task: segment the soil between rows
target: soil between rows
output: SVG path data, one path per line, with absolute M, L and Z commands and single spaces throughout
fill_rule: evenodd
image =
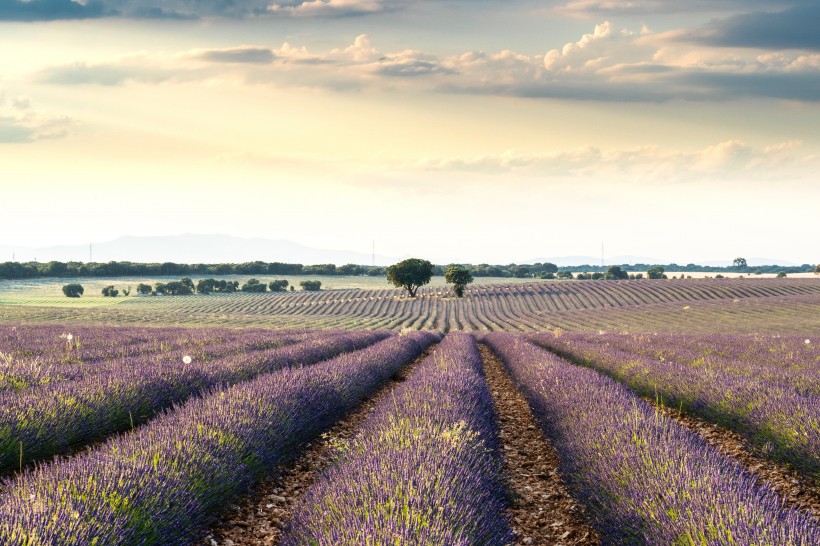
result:
M 682 426 L 690 430 L 728 457 L 737 461 L 748 471 L 757 477 L 760 482 L 767 485 L 779 494 L 786 507 L 799 509 L 812 514 L 820 523 L 820 484 L 815 483 L 791 468 L 755 454 L 755 449 L 740 434 L 700 418 L 672 409 L 649 398 L 643 399 L 659 411 Z
M 499 360 L 486 345 L 480 344 L 480 348 L 484 364 L 484 370 L 498 418 L 505 462 L 504 469 L 511 505 L 509 513 L 513 529 L 517 536 L 517 544 L 526 545 L 564 546 L 575 545 L 596 545 L 600 543 L 597 531 L 584 520 L 584 508 L 571 497 L 559 474 L 559 458 L 555 449 L 540 429 L 528 404 Z
M 298 500 L 319 477 L 332 461 L 333 446 L 343 439 L 348 439 L 355 435 L 360 424 L 380 401 L 391 393 L 394 388 L 408 377 L 412 372 L 434 349 L 434 344 L 394 375 L 392 379 L 365 400 L 354 410 L 319 437 L 304 445 L 302 451 L 290 462 L 278 467 L 270 479 L 260 484 L 254 491 L 226 509 L 205 534 L 199 543 L 208 546 L 230 546 L 234 545 L 267 546 L 278 544 L 282 538 L 282 531 L 292 516 L 292 511 Z

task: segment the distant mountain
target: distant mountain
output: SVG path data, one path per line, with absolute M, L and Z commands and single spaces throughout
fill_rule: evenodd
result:
M 352 251 L 310 248 L 288 240 L 275 240 L 259 238 L 246 238 L 214 234 L 183 234 L 181 235 L 140 237 L 124 236 L 111 241 L 83 245 L 43 247 L 37 248 L 17 246 L 0 246 L 0 262 L 15 259 L 20 262 L 33 261 L 46 262 L 51 260 L 88 262 L 91 253 L 90 261 L 99 262 L 117 261 L 195 263 L 238 263 L 258 260 L 269 262 L 300 263 L 306 265 L 328 263 L 339 265 L 349 263 L 368 265 L 374 260 L 371 254 Z M 375 265 L 389 265 L 396 262 L 397 258 L 376 254 Z
M 537 258 L 523 262 L 524 264 L 545 263 L 552 263 L 561 267 L 567 266 L 590 265 L 601 265 L 601 257 L 585 256 L 561 256 L 559 257 Z M 617 256 L 604 256 L 604 265 L 639 264 L 658 264 L 669 263 L 653 258 L 625 255 Z
M 787 260 L 772 258 L 750 257 L 752 258 L 747 258 L 747 265 L 750 266 L 776 265 L 787 266 L 798 266 L 803 265 Z M 733 259 L 728 260 L 707 260 L 696 262 L 699 265 L 719 267 L 727 267 L 733 265 Z

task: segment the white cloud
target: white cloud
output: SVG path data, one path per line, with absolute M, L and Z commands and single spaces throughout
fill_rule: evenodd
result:
M 193 50 L 175 55 L 141 55 L 93 65 L 82 63 L 50 68 L 38 75 L 38 79 L 48 83 L 118 85 L 131 81 L 154 83 L 181 81 L 203 81 L 262 84 L 343 90 L 380 89 L 406 89 L 418 92 L 442 92 L 607 101 L 726 100 L 741 97 L 761 97 L 811 101 L 820 101 L 820 55 L 795 52 L 768 52 L 698 46 L 680 41 L 681 31 L 654 33 L 645 27 L 639 30 L 619 29 L 606 20 L 578 39 L 540 55 L 505 50 L 495 53 L 472 51 L 446 56 L 413 48 L 388 53 L 380 50 L 366 33 L 356 37 L 352 44 L 320 53 L 285 42 L 279 49 L 256 45 L 244 45 L 231 48 Z
M 410 168 L 428 170 L 529 174 L 534 176 L 595 178 L 608 177 L 613 180 L 682 182 L 693 180 L 718 178 L 724 180 L 768 179 L 774 176 L 783 177 L 786 173 L 803 172 L 810 166 L 820 167 L 820 158 L 801 151 L 802 141 L 794 140 L 761 147 L 738 140 L 728 140 L 696 151 L 686 151 L 650 146 L 619 149 L 603 149 L 596 147 L 585 147 L 567 151 L 539 154 L 519 154 L 514 152 L 463 159 L 429 159 L 403 166 Z
M 76 124 L 67 116 L 50 114 L 34 109 L 31 100 L 26 96 L 18 96 L 7 100 L 0 94 L 0 143 L 20 143 L 31 142 L 39 140 L 61 138 L 67 136 Z
M 385 11 L 385 5 L 380 0 L 309 0 L 295 5 L 280 4 L 274 3 L 269 5 L 267 9 L 270 13 L 305 17 L 318 16 L 346 16 L 370 14 Z

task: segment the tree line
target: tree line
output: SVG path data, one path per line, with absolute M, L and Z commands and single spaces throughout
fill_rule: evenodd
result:
M 0 279 L 27 279 L 45 277 L 71 278 L 94 277 L 110 278 L 132 276 L 169 276 L 280 275 L 361 276 L 384 277 L 387 273 L 387 267 L 350 264 L 338 266 L 334 264 L 322 264 L 310 265 L 257 261 L 240 263 L 198 264 L 184 264 L 171 262 L 155 263 L 143 263 L 124 261 L 114 261 L 103 263 L 65 262 L 52 261 L 48 262 L 0 262 Z M 607 273 L 609 266 L 584 265 L 560 267 L 552 263 L 496 265 L 484 264 L 460 264 L 473 277 L 556 278 L 561 272 L 581 273 Z M 627 272 L 644 272 L 655 266 L 662 267 L 665 271 L 696 272 L 737 272 L 749 274 L 764 273 L 788 273 L 813 272 L 816 265 L 786 266 L 769 265 L 763 266 L 748 266 L 743 259 L 736 259 L 734 265 L 723 267 L 670 264 L 621 264 L 617 266 Z M 444 276 L 449 265 L 432 265 L 432 276 Z

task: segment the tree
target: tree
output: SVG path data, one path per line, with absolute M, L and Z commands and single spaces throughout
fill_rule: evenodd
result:
M 655 266 L 647 269 L 647 277 L 650 279 L 662 279 L 664 275 L 665 269 L 661 266 Z
M 289 280 L 274 280 L 269 283 L 269 287 L 270 291 L 275 292 L 279 292 L 286 291 L 289 284 Z
M 201 294 L 210 294 L 215 290 L 218 285 L 218 281 L 212 278 L 208 278 L 206 279 L 201 279 L 197 282 L 196 287 L 196 291 Z
M 433 271 L 433 266 L 430 261 L 414 258 L 410 258 L 402 261 L 387 268 L 387 281 L 397 287 L 406 289 L 411 297 L 415 297 L 418 288 L 430 282 Z
M 816 275 L 820 275 L 820 264 L 818 264 L 815 266 L 814 273 Z
M 267 285 L 261 282 L 255 278 L 250 278 L 246 283 L 242 285 L 241 290 L 243 292 L 265 292 L 267 289 Z
M 620 266 L 613 265 L 608 268 L 605 278 L 611 280 L 627 280 L 629 277 L 628 272 L 622 270 Z
M 781 271 L 777 273 L 776 278 L 786 278 L 787 276 L 787 274 L 783 271 Z
M 113 284 L 102 289 L 102 295 L 105 297 L 117 297 L 120 291 L 114 288 Z
M 453 284 L 453 290 L 458 298 L 462 298 L 465 286 L 474 280 L 469 270 L 465 267 L 461 265 L 450 265 L 445 272 L 445 281 L 448 283 Z
M 307 281 L 300 281 L 300 285 L 304 291 L 317 291 L 321 290 L 321 281 L 311 281 L 305 280 Z
M 84 288 L 79 284 L 73 283 L 62 286 L 62 291 L 66 297 L 75 298 L 79 298 L 84 292 Z
M 144 283 L 139 283 L 137 286 L 137 293 L 141 295 L 147 295 L 151 294 L 153 288 L 149 285 Z
M 574 277 L 573 276 L 572 272 L 568 271 L 562 271 L 558 272 L 557 277 L 560 279 L 571 279 Z
M 733 266 L 739 269 L 747 267 L 747 263 L 746 259 L 741 257 L 738 257 L 733 260 Z

